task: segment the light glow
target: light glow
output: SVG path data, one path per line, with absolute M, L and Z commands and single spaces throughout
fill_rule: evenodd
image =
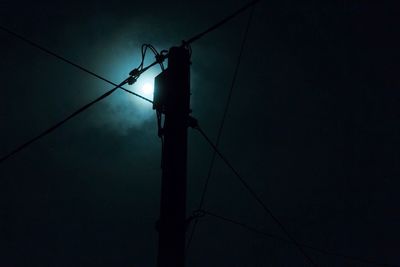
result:
M 152 84 L 150 83 L 145 83 L 142 87 L 142 89 L 141 89 L 144 95 L 148 96 L 152 96 L 153 95 L 153 91 L 154 89 Z

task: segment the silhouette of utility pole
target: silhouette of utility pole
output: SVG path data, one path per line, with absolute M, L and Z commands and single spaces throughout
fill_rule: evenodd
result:
M 160 115 L 165 114 L 164 127 L 159 129 L 159 136 L 163 138 L 161 194 L 160 213 L 160 218 L 158 222 L 159 240 L 159 248 L 157 261 L 158 267 L 183 267 L 185 264 L 186 196 L 187 172 L 187 135 L 188 121 L 190 110 L 190 50 L 186 47 L 182 46 L 170 48 L 168 56 L 168 68 L 155 78 L 154 102 L 153 107 Z M 161 124 L 161 118 L 159 118 L 159 127 Z

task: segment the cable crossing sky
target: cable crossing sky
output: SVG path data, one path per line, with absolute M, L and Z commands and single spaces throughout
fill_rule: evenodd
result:
M 364 260 L 329 252 L 300 243 L 288 232 L 284 226 L 260 198 L 255 192 L 218 149 L 226 115 L 229 108 L 230 101 L 237 76 L 239 67 L 250 25 L 254 9 L 253 8 L 249 17 L 246 27 L 245 32 L 232 81 L 220 126 L 218 131 L 217 140 L 215 145 L 200 127 L 194 127 L 202 136 L 213 149 L 214 151 L 206 180 L 200 202 L 199 210 L 203 209 L 205 195 L 207 190 L 208 183 L 211 177 L 212 169 L 217 154 L 233 172 L 243 185 L 271 218 L 275 221 L 286 235 L 289 239 L 278 238 L 278 239 L 293 243 L 303 255 L 313 266 L 318 266 L 303 248 L 309 248 L 326 254 L 377 264 L 371 261 Z M 156 64 L 162 64 L 162 61 L 168 57 L 168 54 L 158 58 L 156 53 L 156 61 L 146 67 L 143 67 L 144 56 L 142 52 L 142 61 L 141 66 L 126 79 L 119 84 L 113 82 L 85 68 L 18 34 L 3 26 L 0 26 L 1 30 L 30 45 L 66 63 L 114 86 L 112 89 L 75 111 L 65 118 L 26 142 L 18 146 L 13 150 L 4 156 L 0 158 L 0 164 L 4 163 L 5 161 L 29 146 L 57 129 L 67 122 L 93 105 L 109 96 L 118 89 L 122 89 L 126 92 L 136 96 L 147 102 L 152 103 L 153 101 L 123 87 L 126 84 L 135 82 L 140 75 Z M 223 25 L 249 8 L 254 6 L 261 0 L 257 0 L 249 3 L 204 31 L 182 42 L 182 46 L 187 46 Z M 253 228 L 207 211 L 205 211 L 205 214 L 236 224 L 254 232 L 275 238 L 266 233 L 263 233 Z M 197 218 L 188 243 L 189 246 L 195 230 Z M 396 266 L 392 265 L 378 264 L 382 266 Z

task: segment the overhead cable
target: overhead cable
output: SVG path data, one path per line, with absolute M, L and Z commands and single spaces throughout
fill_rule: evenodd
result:
M 241 61 L 249 31 L 254 12 L 255 5 L 253 5 L 248 18 L 245 29 L 244 35 L 242 40 L 238 57 L 230 87 L 228 93 L 227 101 L 226 102 L 222 117 L 218 131 L 215 145 L 218 147 L 221 139 L 222 133 L 226 118 L 229 108 L 233 92 L 237 78 Z M 206 179 L 203 188 L 200 199 L 199 210 L 203 208 L 206 194 L 211 177 L 216 156 L 216 151 L 214 151 L 212 155 L 211 161 L 208 170 Z M 195 233 L 196 227 L 199 219 L 195 219 L 187 244 L 187 249 L 189 248 Z
M 217 23 L 202 32 L 197 34 L 185 41 L 183 41 L 183 45 L 191 44 L 192 43 L 203 37 L 205 35 L 218 28 L 234 18 L 244 11 L 260 2 L 262 0 L 254 0 L 245 5 L 230 15 L 226 17 Z
M 96 103 L 110 95 L 116 90 L 128 82 L 128 79 L 125 79 L 125 80 L 115 87 L 94 100 L 83 106 L 71 114 L 67 117 L 55 124 L 36 136 L 28 141 L 20 145 L 10 152 L 4 156 L 0 158 L 0 164 L 1 164 L 12 156 L 16 154 L 30 145 L 35 142 L 49 134 L 61 126 L 68 121 L 87 109 Z
M 226 217 L 207 210 L 197 210 L 196 213 L 201 214 L 209 215 L 210 216 L 229 223 L 237 225 L 252 232 L 269 239 L 275 239 L 284 242 L 288 243 L 292 243 L 292 241 L 270 233 L 264 232 L 246 224 Z M 379 263 L 379 262 L 348 255 L 343 254 L 335 252 L 328 251 L 317 247 L 308 245 L 303 243 L 299 243 L 302 247 L 324 254 L 336 257 L 340 257 L 347 260 L 352 261 L 356 261 L 373 265 L 379 266 L 396 267 L 400 267 L 399 265 L 395 265 L 383 263 Z
M 206 141 L 218 155 L 223 161 L 231 170 L 239 180 L 242 184 L 252 196 L 260 205 L 264 210 L 276 223 L 291 241 L 297 248 L 302 255 L 314 266 L 318 266 L 303 248 L 293 236 L 288 232 L 286 228 L 261 199 L 257 194 L 233 166 L 219 150 L 210 139 L 202 129 L 197 124 L 194 128 L 201 134 Z
M 150 103 L 152 103 L 153 102 L 149 99 L 136 93 L 135 93 L 128 89 L 124 88 L 113 82 L 109 80 L 78 64 L 73 62 L 65 57 L 62 56 L 54 52 L 35 42 L 9 29 L 5 27 L 0 25 L 0 30 L 4 31 L 20 40 L 21 40 L 30 45 L 56 58 L 83 71 L 95 77 L 121 89 L 125 91 Z

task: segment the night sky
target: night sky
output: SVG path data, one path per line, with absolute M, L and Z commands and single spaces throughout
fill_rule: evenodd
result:
M 220 150 L 298 242 L 330 252 L 377 262 L 375 265 L 326 254 L 305 248 L 308 255 L 320 266 L 379 266 L 383 263 L 400 265 L 400 140 L 399 9 L 376 4 L 349 3 L 345 1 L 286 1 L 261 1 L 255 9 L 221 139 Z M 157 135 L 156 117 L 151 105 L 122 91 L 117 91 L 44 138 L 0 164 L 0 266 L 156 266 L 158 235 L 154 227 L 159 215 L 161 175 L 160 163 L 161 143 Z M 0 5 L 0 24 L 117 83 L 139 64 L 141 43 L 150 43 L 160 51 L 177 45 L 244 5 L 248 1 L 83 1 L 2 1 Z M 0 124 L 0 157 L 113 87 L 53 57 L 0 30 Z M 215 141 L 225 105 L 249 14 L 249 10 L 227 24 L 192 44 L 191 107 L 203 130 Z M 212 216 L 206 216 L 200 219 L 187 256 L 187 266 L 311 266 L 307 260 L 292 243 L 266 237 Z M 204 209 L 282 238 L 288 238 L 270 217 L 250 195 L 226 165 L 217 157 L 207 193 Z M 199 133 L 189 128 L 187 215 L 197 209 L 213 151 Z M 151 82 L 161 69 L 155 66 L 129 89 L 138 92 L 142 83 Z M 145 63 L 151 63 L 154 57 L 149 53 Z

